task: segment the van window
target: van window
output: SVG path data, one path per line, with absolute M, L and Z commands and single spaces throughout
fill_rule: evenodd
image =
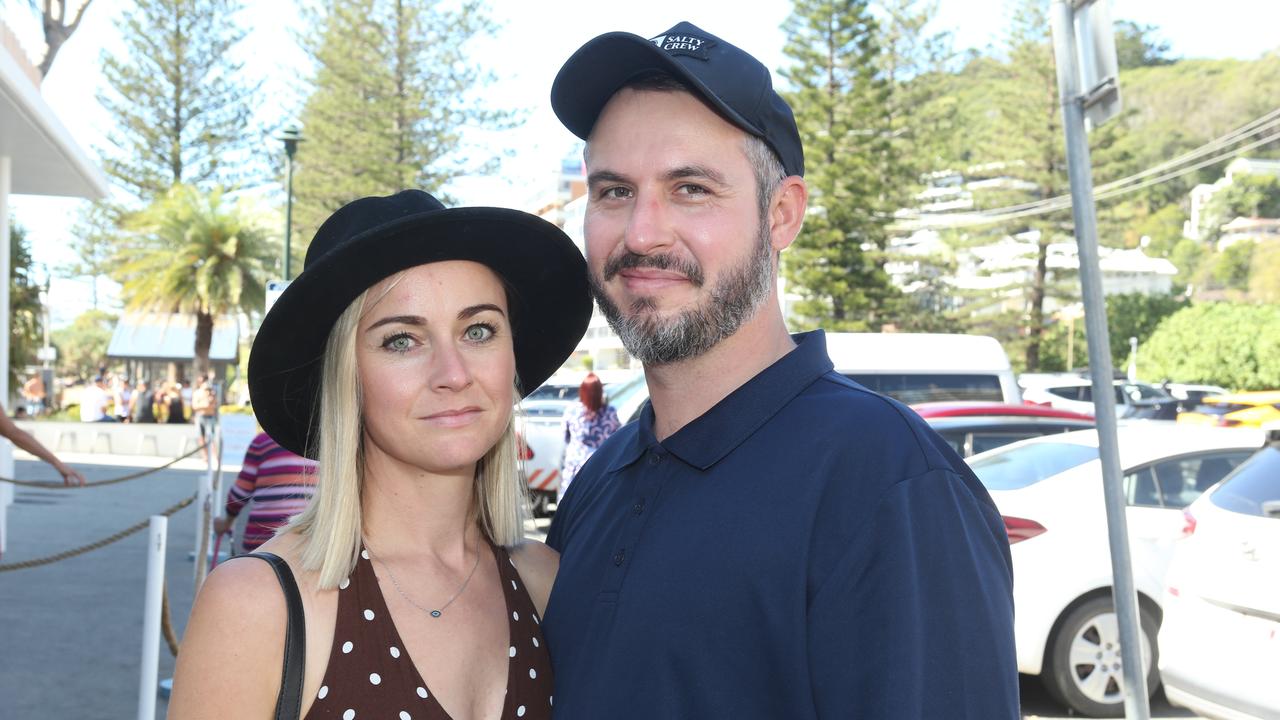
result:
M 1003 401 L 1004 397 L 998 376 L 993 375 L 971 374 L 907 374 L 903 373 L 871 374 L 845 373 L 846 377 L 876 392 L 886 395 L 906 404 L 940 401 Z

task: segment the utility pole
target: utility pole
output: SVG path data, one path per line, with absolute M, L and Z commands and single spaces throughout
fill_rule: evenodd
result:
M 1126 505 L 1119 461 L 1112 364 L 1099 259 L 1091 165 L 1085 127 L 1086 117 L 1095 127 L 1119 112 L 1120 102 L 1113 30 L 1107 0 L 1053 0 L 1051 12 L 1055 60 L 1066 144 L 1074 226 L 1078 246 L 1090 368 L 1113 573 L 1113 599 L 1120 631 L 1125 717 L 1138 720 L 1150 720 L 1145 666 L 1141 647 L 1139 613 L 1127 532 Z

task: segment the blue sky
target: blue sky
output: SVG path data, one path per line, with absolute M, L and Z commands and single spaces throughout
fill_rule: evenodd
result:
M 475 42 L 473 60 L 492 69 L 498 79 L 484 95 L 497 103 L 526 109 L 526 123 L 519 129 L 477 138 L 483 143 L 515 152 L 496 177 L 463 179 L 449 189 L 463 202 L 532 209 L 550 194 L 560 159 L 572 149 L 575 140 L 556 120 L 545 99 L 560 64 L 585 41 L 608 30 L 628 30 L 645 36 L 657 34 L 681 20 L 688 20 L 752 52 L 772 69 L 783 64 L 781 24 L 792 5 L 786 0 L 697 0 L 648 0 L 628 6 L 597 1 L 533 2 L 526 0 L 490 0 L 491 16 L 502 25 L 496 37 Z M 1280 24 L 1280 4 L 1271 0 L 1217 0 L 1211 6 L 1190 0 L 1114 0 L 1113 16 L 1156 26 L 1176 56 L 1253 58 L 1280 46 L 1274 31 Z M 81 28 L 64 47 L 41 91 L 72 136 L 91 154 L 104 143 L 110 120 L 93 98 L 103 83 L 98 63 L 101 51 L 119 48 L 113 22 L 131 3 L 127 0 L 94 0 Z M 278 127 L 288 123 L 301 102 L 298 78 L 306 72 L 305 59 L 294 43 L 291 26 L 297 23 L 294 0 L 246 0 L 245 22 L 252 29 L 241 50 L 249 76 L 264 80 L 263 125 Z M 36 260 L 53 266 L 72 260 L 65 244 L 79 200 L 15 196 L 12 203 L 17 220 L 27 228 Z M 958 49 L 998 44 L 1007 17 L 1006 0 L 941 0 L 936 28 L 953 31 Z M 90 304 L 88 282 L 53 280 L 54 326 L 64 325 Z M 39 25 L 26 0 L 0 0 L 5 19 L 34 56 L 40 48 Z

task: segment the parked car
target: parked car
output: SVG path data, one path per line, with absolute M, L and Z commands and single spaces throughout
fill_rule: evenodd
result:
M 1169 701 L 1211 717 L 1253 719 L 1280 718 L 1280 473 L 1280 430 L 1271 432 L 1267 444 L 1185 511 L 1184 539 L 1179 541 L 1170 564 L 1163 601 L 1164 615 L 1159 634 L 1160 672 Z
M 1067 374 L 1055 375 L 1024 374 L 1019 380 L 1023 388 L 1023 400 L 1027 402 L 1092 415 L 1096 415 L 1092 395 L 1092 382 L 1090 378 Z M 1174 420 L 1177 414 L 1177 401 L 1159 388 L 1145 383 L 1114 380 L 1116 416 L 1122 418 Z
M 1111 600 L 1112 576 L 1097 431 L 1087 430 L 1023 440 L 970 458 L 968 463 L 987 488 L 1006 522 L 1014 568 L 1015 630 L 1019 672 L 1039 676 L 1054 697 L 1082 714 L 1096 717 L 1119 716 L 1123 710 L 1118 627 Z M 1158 687 L 1156 642 L 1164 575 L 1174 542 L 1182 535 L 1182 509 L 1250 456 L 1261 442 L 1261 431 L 1195 427 L 1167 422 L 1122 422 L 1117 434 L 1134 578 L 1139 597 L 1144 655 L 1147 659 L 1148 688 L 1153 692 Z
M 1092 416 L 1047 407 L 989 402 L 938 402 L 917 404 L 910 406 L 964 458 L 1017 441 L 1045 435 L 1092 428 L 1096 425 Z
M 1178 422 L 1226 427 L 1244 426 L 1249 427 L 1262 427 L 1270 423 L 1280 422 L 1280 391 L 1267 391 L 1265 392 L 1247 392 L 1207 397 L 1202 402 L 1194 411 L 1181 413 L 1177 417 Z
M 576 397 L 572 400 L 558 400 L 554 399 L 532 400 L 526 398 L 517 406 L 516 417 L 517 432 L 520 439 L 521 469 L 530 493 L 532 511 L 537 518 L 550 514 L 550 506 L 555 502 L 565 444 L 563 433 L 562 419 L 567 408 L 578 402 Z
M 836 371 L 870 389 L 908 404 L 941 401 L 992 401 L 1016 404 L 1021 402 L 1021 394 L 1006 353 L 998 341 L 988 336 L 949 334 L 906 333 L 826 333 L 827 349 Z
M 1179 402 L 1177 409 L 1179 413 L 1192 411 L 1203 402 L 1204 398 L 1216 395 L 1225 395 L 1229 393 L 1228 389 L 1213 385 L 1164 382 L 1159 387 Z

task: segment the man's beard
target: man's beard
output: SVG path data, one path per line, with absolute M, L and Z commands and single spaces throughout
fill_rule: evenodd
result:
M 627 315 L 608 297 L 603 284 L 625 269 L 645 267 L 675 271 L 684 275 L 695 288 L 701 288 L 705 281 L 701 268 L 694 260 L 670 255 L 643 255 L 627 252 L 607 260 L 603 272 L 603 283 L 594 272 L 588 272 L 591 291 L 606 319 L 629 353 L 646 365 L 662 365 L 698 357 L 738 330 L 770 295 L 773 284 L 772 251 L 767 223 L 760 222 L 752 252 L 741 265 L 729 269 L 700 304 L 664 321 L 658 317 L 655 298 L 642 297 L 634 301 Z

